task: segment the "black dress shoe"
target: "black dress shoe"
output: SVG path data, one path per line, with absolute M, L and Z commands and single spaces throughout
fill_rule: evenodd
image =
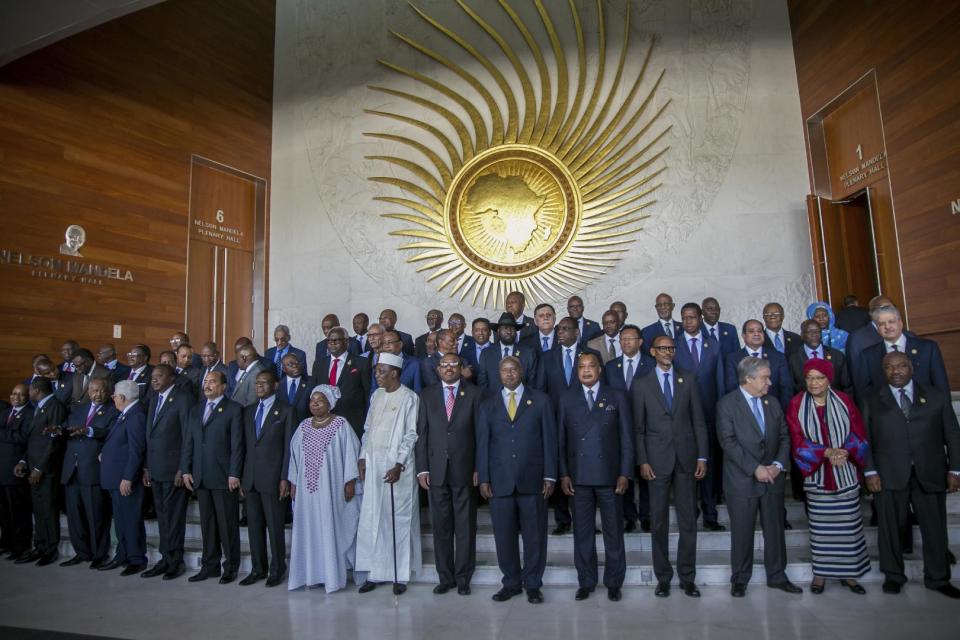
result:
M 960 599 L 960 589 L 948 583 L 939 587 L 932 588 L 932 590 L 936 591 L 948 597 L 955 599 Z
M 265 584 L 266 587 L 274 587 L 280 585 L 282 582 L 282 577 L 278 576 L 269 576 L 266 581 Z
M 636 521 L 626 521 L 624 527 L 624 531 L 627 532 L 632 532 L 636 530 L 637 526 L 637 525 Z
M 229 584 L 233 582 L 236 578 L 236 572 L 224 572 L 219 581 L 219 584 Z
M 37 561 L 43 556 L 40 552 L 36 550 L 30 550 L 23 553 L 15 560 L 15 564 L 21 564 L 32 563 Z
M 241 517 L 238 522 L 238 525 L 242 527 L 248 525 L 248 521 L 247 517 Z
M 786 581 L 780 583 L 767 585 L 769 588 L 776 589 L 792 594 L 797 594 L 802 593 L 802 589 L 794 584 L 788 580 L 784 580 Z
M 948 549 L 947 554 L 947 558 L 948 564 L 952 565 L 956 565 L 957 563 L 957 559 L 955 555 L 952 551 Z
M 704 521 L 703 525 L 705 530 L 709 531 L 718 532 L 726 531 L 726 527 L 718 522 L 714 521 Z
M 179 577 L 185 573 L 185 566 L 183 563 L 179 563 L 178 565 L 172 568 L 167 570 L 163 575 L 163 580 L 171 580 L 175 579 Z
M 68 567 L 73 566 L 89 561 L 89 558 L 84 558 L 78 555 L 75 555 L 70 559 L 59 564 L 62 567 Z
M 393 594 L 397 596 L 402 595 L 407 589 L 407 585 L 402 583 L 394 583 L 392 587 Z
M 130 564 L 119 574 L 122 576 L 128 576 L 143 573 L 147 565 L 143 564 Z
M 218 572 L 214 572 L 203 569 L 201 569 L 198 573 L 188 578 L 188 582 L 199 582 L 207 580 L 207 579 L 219 577 L 220 573 Z
M 695 583 L 691 582 L 681 582 L 681 588 L 686 596 L 698 598 L 702 595 Z
M 555 536 L 559 535 L 563 535 L 571 531 L 570 525 L 560 524 L 550 533 Z
M 649 533 L 651 529 L 651 524 L 649 519 L 641 519 L 640 524 L 642 531 L 646 533 Z
M 784 520 L 784 529 L 787 530 L 792 530 L 793 528 L 789 521 Z
M 358 592 L 361 593 L 367 593 L 374 590 L 377 586 L 377 583 L 367 580 L 364 584 L 359 587 Z
M 471 589 L 469 584 L 458 585 L 457 590 L 458 594 L 466 596 L 471 594 Z
M 158 563 L 151 568 L 141 573 L 141 577 L 146 578 L 151 578 L 163 575 L 167 570 L 165 565 Z
M 580 587 L 582 588 L 578 588 L 575 594 L 575 600 L 580 601 L 584 600 L 588 598 L 590 594 L 590 590 L 586 588 Z
M 819 595 L 823 593 L 825 589 L 825 580 L 822 584 L 811 583 L 810 588 L 811 593 Z
M 902 585 L 892 581 L 887 580 L 883 582 L 882 589 L 883 592 L 889 594 L 899 594 L 902 589 Z
M 433 593 L 438 595 L 447 593 L 452 587 L 452 585 L 438 584 L 433 589 Z
M 730 592 L 732 597 L 740 598 L 745 597 L 747 584 L 734 583 L 731 587 L 731 591 Z
M 670 582 L 659 582 L 655 590 L 655 596 L 663 598 L 670 596 Z
M 611 601 L 617 602 L 621 600 L 622 596 L 621 589 L 618 587 L 614 587 L 612 588 L 608 588 L 607 592 L 608 598 Z
M 534 604 L 538 604 L 543 603 L 544 600 L 542 592 L 540 589 L 527 589 L 527 599 L 529 603 Z
M 509 600 L 513 597 L 522 593 L 522 589 L 518 588 L 513 588 L 503 587 L 496 593 L 492 597 L 493 600 L 497 602 L 504 602 Z
M 88 567 L 91 570 L 97 570 L 108 562 L 105 558 L 94 558 Z
M 265 576 L 256 572 L 252 572 L 242 580 L 239 583 L 240 586 L 249 586 L 254 584 L 265 578 Z
M 56 562 L 59 558 L 59 553 L 55 551 L 51 553 L 43 556 L 36 562 L 36 566 L 47 566 Z
M 109 562 L 98 567 L 98 571 L 110 571 L 124 566 L 126 564 L 118 560 L 114 559 Z

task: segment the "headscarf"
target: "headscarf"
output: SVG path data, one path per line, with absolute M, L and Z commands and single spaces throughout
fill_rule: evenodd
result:
M 825 310 L 828 316 L 828 323 L 827 327 L 821 330 L 821 342 L 826 347 L 844 351 L 849 334 L 845 331 L 835 326 L 835 315 L 829 304 L 823 301 L 818 301 L 811 304 L 807 307 L 806 314 L 808 319 L 813 319 L 815 311 L 821 308 Z
M 831 362 L 823 358 L 810 358 L 803 364 L 803 370 L 804 378 L 811 370 L 815 370 L 823 374 L 829 381 L 833 381 L 834 368 Z
M 341 392 L 338 387 L 324 384 L 314 387 L 310 394 L 311 396 L 317 393 L 321 393 L 326 397 L 330 410 L 334 408 L 338 400 L 341 396 Z

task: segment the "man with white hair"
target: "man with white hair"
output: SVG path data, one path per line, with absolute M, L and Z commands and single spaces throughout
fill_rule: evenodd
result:
M 395 582 L 395 594 L 404 593 L 408 581 L 422 570 L 419 513 L 415 472 L 415 449 L 419 400 L 417 394 L 399 382 L 403 359 L 398 353 L 382 352 L 376 367 L 378 388 L 373 394 L 365 423 L 358 465 L 364 489 L 357 540 L 355 574 L 365 580 L 359 590 L 362 594 L 371 591 L 381 582 Z

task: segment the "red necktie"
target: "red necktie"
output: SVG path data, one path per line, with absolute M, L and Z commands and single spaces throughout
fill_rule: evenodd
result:
M 12 424 L 15 418 L 18 414 L 18 412 L 17 412 L 12 409 L 11 409 L 7 419 L 6 424 L 8 426 Z
M 445 402 L 446 414 L 449 422 L 451 418 L 454 406 L 455 400 L 454 392 L 455 388 L 452 386 L 447 386 L 446 388 L 448 391 L 448 395 Z
M 329 381 L 332 386 L 337 384 L 338 365 L 339 359 L 334 357 L 330 371 Z

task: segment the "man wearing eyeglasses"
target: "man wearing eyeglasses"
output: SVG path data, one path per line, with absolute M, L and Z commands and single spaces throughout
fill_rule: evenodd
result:
M 764 346 L 768 349 L 777 351 L 787 357 L 802 346 L 802 339 L 798 334 L 782 329 L 785 316 L 783 306 L 776 302 L 771 302 L 763 307 L 763 318 L 765 330 Z
M 655 339 L 659 336 L 666 336 L 675 339 L 679 336 L 683 329 L 680 322 L 673 320 L 672 315 L 675 305 L 671 296 L 666 293 L 660 293 L 655 300 L 655 308 L 658 318 L 658 320 L 643 328 L 642 333 L 644 344 L 653 345 Z

